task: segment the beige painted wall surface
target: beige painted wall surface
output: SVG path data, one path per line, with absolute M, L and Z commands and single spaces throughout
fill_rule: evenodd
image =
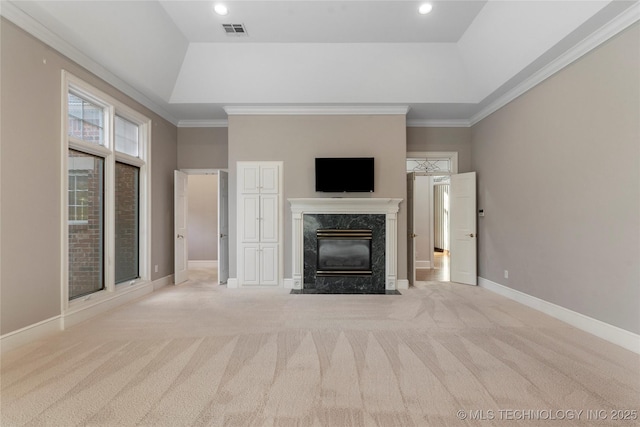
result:
M 217 252 L 218 234 L 218 202 L 217 197 L 218 175 L 189 175 L 188 180 L 188 258 L 190 261 L 197 260 L 217 260 L 218 256 Z
M 635 333 L 640 331 L 640 26 L 636 24 L 473 127 L 472 149 L 473 167 L 478 173 L 478 207 L 485 210 L 485 218 L 479 218 L 479 276 Z M 504 279 L 504 270 L 509 270 L 509 279 Z
M 471 171 L 471 128 L 454 128 L 424 127 L 407 127 L 407 152 L 438 151 L 443 152 L 447 151 L 458 152 L 458 171 L 461 173 Z
M 291 278 L 292 273 L 291 232 L 291 216 L 288 198 L 346 196 L 341 194 L 315 192 L 315 157 L 375 157 L 375 193 L 349 193 L 347 197 L 375 197 L 406 198 L 406 120 L 404 115 L 386 116 L 229 116 L 229 156 L 230 184 L 229 189 L 230 211 L 230 277 L 236 277 L 236 179 L 235 174 L 237 161 L 284 161 L 284 278 Z M 398 278 L 406 279 L 406 210 L 404 201 L 401 205 L 398 221 Z
M 152 203 L 151 220 L 152 224 L 151 263 L 152 279 L 154 280 L 172 275 L 174 270 L 174 172 L 177 168 L 176 154 L 177 150 L 177 127 L 172 124 L 149 112 L 153 122 L 151 146 L 151 193 Z M 158 265 L 158 273 L 154 272 L 154 266 Z
M 184 128 L 182 127 L 178 129 L 178 143 L 177 156 L 178 168 L 183 169 L 226 169 L 228 166 L 228 131 L 226 127 L 220 128 Z
M 0 193 L 2 197 L 0 223 L 2 264 L 0 275 L 0 334 L 5 334 L 61 314 L 61 241 L 67 237 L 61 235 L 62 184 L 61 169 L 62 145 L 61 140 L 61 69 L 67 70 L 105 92 L 145 114 L 153 120 L 151 151 L 152 183 L 152 265 L 159 264 L 159 272 L 153 274 L 153 279 L 173 273 L 172 233 L 173 199 L 172 171 L 176 166 L 176 127 L 134 102 L 105 83 L 2 18 L 0 22 L 0 109 L 2 126 L 0 130 Z

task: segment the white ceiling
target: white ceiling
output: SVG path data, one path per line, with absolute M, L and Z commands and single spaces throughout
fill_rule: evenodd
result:
M 409 106 L 408 120 L 416 123 L 469 124 L 550 73 L 563 59 L 579 57 L 590 38 L 601 41 L 610 35 L 615 21 L 627 25 L 638 20 L 638 1 L 560 0 L 432 1 L 433 11 L 428 15 L 418 15 L 416 1 L 370 1 L 362 0 L 334 1 L 226 0 L 230 13 L 223 17 L 212 12 L 213 1 L 137 0 L 32 1 L 3 1 L 1 13 L 173 122 L 180 125 L 223 123 L 227 116 L 223 107 L 267 107 Z M 247 34 L 242 36 L 225 34 L 221 24 L 244 24 Z

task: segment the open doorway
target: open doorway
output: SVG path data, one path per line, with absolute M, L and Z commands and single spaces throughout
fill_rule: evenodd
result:
M 432 250 L 431 267 L 424 276 L 424 281 L 450 281 L 450 230 L 449 223 L 450 217 L 449 213 L 450 175 L 442 176 L 431 176 L 430 180 L 432 200 L 431 219 L 430 223 L 432 232 L 430 234 L 433 239 L 433 243 L 429 246 Z
M 407 168 L 411 181 L 407 189 L 413 193 L 407 197 L 412 205 L 412 214 L 409 223 L 409 235 L 410 239 L 409 248 L 409 277 L 413 279 L 412 283 L 417 284 L 427 282 L 450 281 L 450 244 L 449 207 L 450 179 L 451 175 L 457 173 L 457 152 L 422 152 L 420 153 L 408 153 Z
M 449 213 L 449 176 L 435 176 L 416 174 L 413 186 L 413 231 L 415 282 L 450 281 L 450 254 L 449 250 L 450 242 Z
M 184 207 L 179 210 L 184 212 L 184 231 L 179 233 L 176 241 L 182 243 L 184 250 L 176 251 L 176 265 L 182 265 L 179 283 L 185 280 L 207 284 L 225 284 L 228 276 L 228 176 L 226 171 L 220 170 L 183 170 L 181 174 L 185 182 L 183 191 Z M 185 260 L 178 263 L 178 257 Z

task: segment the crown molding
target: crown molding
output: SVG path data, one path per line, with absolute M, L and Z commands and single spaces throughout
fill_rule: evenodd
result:
M 453 119 L 449 120 L 407 120 L 407 127 L 439 127 L 443 128 L 452 127 L 450 128 L 459 127 L 466 128 L 471 126 L 470 120 L 466 119 Z
M 635 3 L 630 7 L 598 30 L 556 59 L 511 90 L 488 105 L 470 118 L 469 122 L 471 127 L 520 96 L 591 51 L 640 20 L 640 3 Z
M 180 128 L 215 128 L 228 127 L 228 120 L 224 119 L 219 119 L 215 120 L 180 120 L 177 125 Z
M 2 1 L 0 9 L 0 15 L 10 21 L 23 30 L 77 64 L 114 87 L 121 92 L 173 124 L 177 125 L 178 121 L 160 105 L 146 96 L 114 74 L 51 31 L 15 4 L 15 1 Z
M 226 106 L 224 109 L 228 116 L 235 115 L 406 115 L 409 110 L 409 106 Z

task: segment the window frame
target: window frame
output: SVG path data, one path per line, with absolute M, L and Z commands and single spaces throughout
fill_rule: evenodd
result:
M 110 299 L 118 294 L 133 291 L 151 282 L 150 233 L 151 222 L 150 213 L 150 156 L 151 120 L 144 115 L 68 72 L 63 70 L 62 75 L 62 115 L 61 137 L 62 193 L 65 197 L 61 199 L 62 229 L 61 284 L 61 304 L 63 314 L 94 304 L 98 301 Z M 68 150 L 75 150 L 104 158 L 104 233 L 103 264 L 105 279 L 104 289 L 69 301 L 69 227 L 75 225 L 69 221 L 68 194 L 69 189 L 68 166 Z M 139 168 L 139 275 L 137 279 L 115 284 L 115 166 L 116 162 L 124 163 Z M 73 94 L 102 107 L 104 114 L 104 145 L 93 143 L 68 135 L 68 93 Z M 138 125 L 138 157 L 120 153 L 115 150 L 115 115 Z

